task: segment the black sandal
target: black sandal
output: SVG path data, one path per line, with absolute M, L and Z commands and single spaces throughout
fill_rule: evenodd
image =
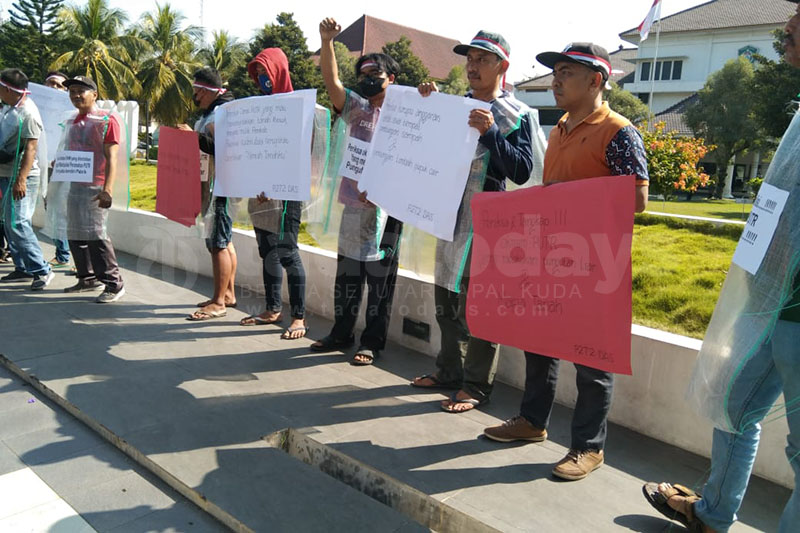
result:
M 416 378 L 410 382 L 410 385 L 414 387 L 426 389 L 440 389 L 457 390 L 461 388 L 461 384 L 455 384 L 447 383 L 440 381 L 436 374 L 426 374 Z M 416 382 L 419 380 L 423 380 L 425 379 L 429 379 L 435 384 L 431 385 L 421 385 Z
M 351 363 L 354 366 L 371 366 L 380 355 L 380 352 L 377 350 L 373 350 L 363 347 L 359 347 L 355 354 Z M 360 356 L 365 357 L 366 361 L 361 361 L 357 359 Z
M 325 352 L 340 351 L 350 348 L 354 343 L 354 335 L 345 340 L 339 340 L 330 335 L 329 335 L 310 345 L 310 351 L 321 353 Z

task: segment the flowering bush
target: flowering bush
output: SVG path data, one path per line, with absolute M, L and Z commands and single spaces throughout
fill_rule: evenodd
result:
M 713 150 L 714 146 L 705 146 L 703 139 L 688 137 L 680 137 L 673 131 L 664 133 L 665 123 L 659 122 L 650 127 L 644 123 L 641 129 L 648 161 L 648 168 L 650 179 L 650 192 L 663 195 L 665 199 L 674 196 L 676 192 L 681 191 L 692 193 L 696 192 L 698 188 L 707 186 L 711 183 L 709 177 L 698 164 L 708 151 Z

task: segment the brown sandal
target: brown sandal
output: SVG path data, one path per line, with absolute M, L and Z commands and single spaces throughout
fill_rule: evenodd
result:
M 701 496 L 685 486 L 677 484 L 673 485 L 666 483 L 667 488 L 663 493 L 660 489 L 660 484 L 651 482 L 645 484 L 642 488 L 643 493 L 648 502 L 663 515 L 671 520 L 676 520 L 683 524 L 691 533 L 704 533 L 704 524 L 698 519 L 694 513 L 693 505 L 702 498 Z M 667 503 L 674 497 L 680 497 L 684 498 L 682 502 L 681 509 L 675 509 Z

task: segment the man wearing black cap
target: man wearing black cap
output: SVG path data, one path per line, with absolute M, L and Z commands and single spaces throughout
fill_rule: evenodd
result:
M 536 56 L 539 62 L 553 69 L 552 88 L 558 107 L 567 112 L 550 134 L 544 165 L 544 185 L 551 185 L 561 182 L 613 175 L 636 175 L 635 197 L 636 212 L 642 212 L 646 206 L 648 190 L 648 176 L 646 156 L 640 133 L 628 120 L 611 110 L 602 98 L 611 70 L 609 56 L 605 49 L 591 43 L 572 43 L 562 52 L 546 52 Z M 612 396 L 613 374 L 576 364 L 578 396 L 572 422 L 572 438 L 569 453 L 553 469 L 553 475 L 566 480 L 581 480 L 604 463 L 603 450 L 606 438 L 607 418 Z M 522 440 L 544 442 L 555 395 L 560 360 L 526 352 L 526 385 L 519 415 L 498 426 L 490 427 L 483 431 L 486 437 L 503 442 Z
M 214 164 L 213 159 L 215 150 L 214 119 L 214 112 L 217 107 L 234 99 L 223 86 L 222 78 L 217 71 L 210 67 L 203 67 L 195 72 L 193 84 L 193 102 L 203 111 L 201 116 L 197 121 L 193 129 L 184 123 L 178 127 L 183 130 L 197 132 L 199 141 L 200 151 L 209 158 L 208 180 L 203 189 L 203 212 L 207 214 L 206 220 L 207 228 L 206 245 L 212 257 L 214 292 L 212 298 L 196 305 L 200 308 L 189 316 L 188 320 L 199 321 L 226 316 L 228 307 L 236 307 L 235 286 L 235 276 L 237 265 L 237 256 L 232 240 L 233 221 L 228 211 L 228 199 L 224 197 L 212 197 L 214 182 Z
M 479 191 L 504 191 L 506 178 L 520 185 L 526 183 L 533 173 L 540 174 L 545 145 L 544 136 L 538 124 L 538 114 L 514 98 L 502 85 L 509 65 L 510 47 L 500 34 L 481 31 L 467 44 L 456 45 L 453 52 L 466 56 L 466 69 L 470 87 L 467 97 L 491 103 L 491 110 L 473 109 L 467 123 L 480 132 L 479 142 L 459 209 L 453 241 L 438 241 L 436 252 L 435 291 L 436 316 L 441 332 L 441 346 L 436 362 L 437 372 L 414 378 L 411 385 L 423 388 L 449 388 L 458 391 L 441 404 L 442 409 L 451 413 L 465 412 L 487 402 L 491 394 L 498 353 L 498 344 L 470 336 L 465 317 L 472 235 L 471 197 Z M 437 89 L 434 82 L 420 84 L 420 93 L 425 97 Z
M 67 197 L 67 234 L 69 245 L 77 270 L 77 283 L 63 290 L 69 293 L 83 292 L 103 287 L 103 291 L 96 299 L 96 303 L 110 303 L 118 301 L 125 293 L 124 283 L 119 270 L 114 248 L 106 232 L 108 210 L 112 204 L 113 187 L 119 173 L 118 162 L 120 146 L 123 137 L 120 123 L 114 114 L 98 109 L 95 105 L 98 98 L 97 85 L 92 79 L 84 76 L 76 76 L 64 82 L 73 105 L 77 110 L 77 114 L 66 122 L 64 134 L 64 150 L 86 152 L 94 155 L 92 183 L 71 183 Z

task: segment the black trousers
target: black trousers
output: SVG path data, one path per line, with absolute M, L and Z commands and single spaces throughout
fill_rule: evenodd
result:
M 389 217 L 381 244 L 381 249 L 385 254 L 383 259 L 374 261 L 360 261 L 339 255 L 334 290 L 334 310 L 335 322 L 330 334 L 339 341 L 352 337 L 358 315 L 365 282 L 368 290 L 365 318 L 366 323 L 360 339 L 360 346 L 373 350 L 381 350 L 385 347 L 390 319 L 391 308 L 397 277 L 399 239 L 403 224 Z
M 96 279 L 105 285 L 111 292 L 117 292 L 123 288 L 123 281 L 119 269 L 114 249 L 110 239 L 85 241 L 69 240 L 69 245 L 77 271 L 77 277 L 81 279 Z
M 576 381 L 578 396 L 572 420 L 571 448 L 580 451 L 604 449 L 607 431 L 607 417 L 610 409 L 613 389 L 614 374 L 581 365 L 574 364 L 577 372 Z M 525 352 L 526 362 L 526 376 L 525 389 L 519 413 L 537 428 L 547 428 L 555 397 L 560 360 L 532 353 Z

